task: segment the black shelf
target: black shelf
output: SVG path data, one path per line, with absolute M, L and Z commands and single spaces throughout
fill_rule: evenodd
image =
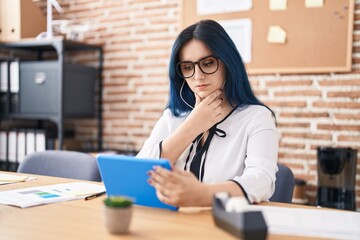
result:
M 64 82 L 65 54 L 69 52 L 92 51 L 97 52 L 97 60 L 98 64 L 97 69 L 97 110 L 95 114 L 97 121 L 98 134 L 97 139 L 97 151 L 102 151 L 102 82 L 103 60 L 103 51 L 102 46 L 67 40 L 61 37 L 55 37 L 52 39 L 45 39 L 39 40 L 31 39 L 27 39 L 14 42 L 0 42 L 0 53 L 4 51 L 14 50 L 26 53 L 30 53 L 33 58 L 38 61 L 44 61 L 47 57 L 42 54 L 52 52 L 56 54 L 57 58 L 57 78 L 59 79 L 57 88 L 59 99 L 56 109 L 56 113 L 47 114 L 38 113 L 34 114 L 28 113 L 10 113 L 1 115 L 1 119 L 43 120 L 53 121 L 57 126 L 58 132 L 57 130 L 59 145 L 59 149 L 63 148 L 64 119 L 81 118 L 80 116 L 72 117 L 64 114 Z M 16 56 L 21 61 L 24 56 Z M 24 60 L 28 60 L 25 57 Z
M 14 42 L 0 42 L 1 48 L 16 49 L 22 49 L 34 51 L 52 51 L 56 48 L 61 48 L 65 51 L 93 51 L 95 50 L 102 51 L 102 46 L 98 45 L 94 45 L 78 42 L 67 40 L 61 37 L 55 37 L 52 39 L 40 39 L 42 40 L 27 39 Z

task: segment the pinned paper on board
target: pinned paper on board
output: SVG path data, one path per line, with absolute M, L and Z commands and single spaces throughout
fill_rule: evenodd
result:
M 224 28 L 235 44 L 237 48 L 241 55 L 242 59 L 245 63 L 250 63 L 252 59 L 252 23 L 250 19 L 237 19 L 233 20 L 224 20 L 218 21 L 220 25 Z
M 219 14 L 232 12 L 245 11 L 250 10 L 252 7 L 252 0 L 221 0 L 223 1 L 215 0 L 197 0 L 197 14 L 200 15 Z
M 323 7 L 324 5 L 324 0 L 305 0 L 305 7 L 310 8 L 314 8 Z
M 269 2 L 269 6 L 270 10 L 276 11 L 277 10 L 286 10 L 287 8 L 287 0 L 270 0 Z
M 270 26 L 269 28 L 267 40 L 269 43 L 273 43 L 284 44 L 286 41 L 286 36 L 287 34 L 285 30 L 278 26 Z

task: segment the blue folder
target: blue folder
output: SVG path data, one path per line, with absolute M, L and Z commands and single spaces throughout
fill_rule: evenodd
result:
M 97 156 L 97 161 L 101 176 L 105 186 L 107 195 L 110 196 L 116 195 L 127 196 L 134 199 L 134 204 L 151 207 L 162 208 L 173 210 L 177 210 L 177 207 L 176 207 L 162 203 L 157 197 L 155 188 L 150 185 L 147 181 L 149 177 L 146 173 L 154 168 L 152 166 L 160 166 L 167 169 L 171 169 L 169 161 L 164 159 L 142 159 L 129 156 L 119 155 L 100 155 Z

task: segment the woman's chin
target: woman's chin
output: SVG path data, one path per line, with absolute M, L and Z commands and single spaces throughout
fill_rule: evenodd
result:
M 196 94 L 202 99 L 202 100 L 206 98 L 208 95 L 208 94 L 204 92 L 200 92 Z

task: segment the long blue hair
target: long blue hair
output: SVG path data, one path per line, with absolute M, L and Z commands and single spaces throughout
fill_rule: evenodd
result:
M 179 61 L 179 54 L 183 46 L 191 40 L 196 39 L 202 41 L 212 52 L 216 56 L 224 63 L 226 74 L 226 81 L 224 87 L 224 93 L 228 101 L 233 107 L 247 105 L 261 105 L 267 107 L 274 115 L 273 111 L 262 103 L 255 95 L 251 87 L 244 64 L 238 51 L 234 43 L 221 25 L 215 21 L 211 20 L 203 20 L 188 27 L 181 32 L 176 39 L 172 49 L 172 53 L 170 59 L 169 71 L 170 85 L 170 94 L 167 108 L 169 108 L 174 116 L 179 116 L 192 110 L 189 106 L 183 102 L 180 96 L 181 85 L 184 83 L 182 93 L 183 99 L 193 107 L 195 104 L 195 96 L 184 79 L 177 73 L 176 66 Z

